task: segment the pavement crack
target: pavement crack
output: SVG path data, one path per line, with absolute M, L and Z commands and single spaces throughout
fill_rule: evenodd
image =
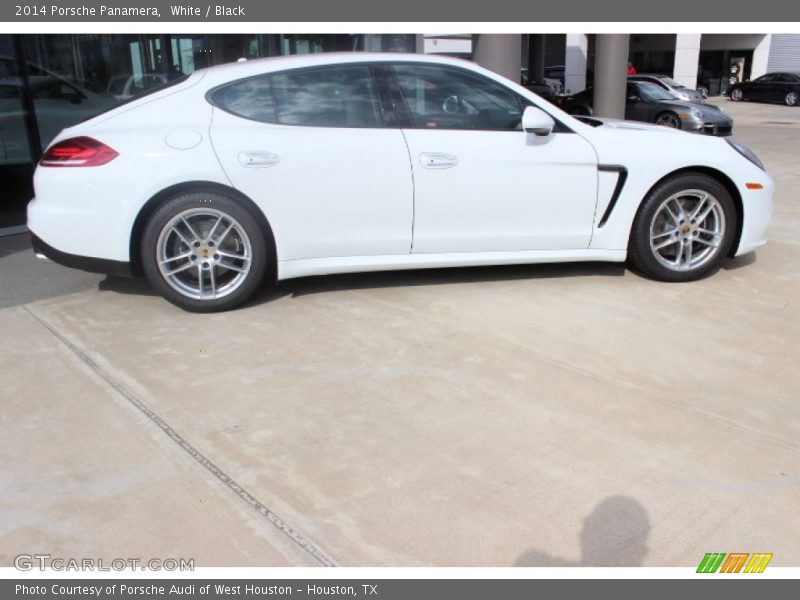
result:
M 134 407 L 193 459 L 250 506 L 273 526 L 316 560 L 323 566 L 328 567 L 338 566 L 335 560 L 311 540 L 289 524 L 276 513 L 188 441 L 153 410 L 132 393 L 121 383 L 107 372 L 85 352 L 34 310 L 27 305 L 22 308 L 103 381 L 115 392 Z

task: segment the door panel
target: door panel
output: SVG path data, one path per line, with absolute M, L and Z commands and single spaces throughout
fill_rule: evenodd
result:
M 590 240 L 596 203 L 597 163 L 595 151 L 588 142 L 576 134 L 556 133 L 546 138 L 520 132 L 409 129 L 404 131 L 411 155 L 415 184 L 414 253 L 502 251 L 587 248 Z M 446 156 L 447 167 L 428 164 L 429 155 Z
M 543 137 L 521 131 L 523 103 L 515 93 L 496 81 L 463 69 L 442 66 L 397 64 L 390 68 L 393 84 L 407 113 L 407 126 L 403 131 L 409 150 L 414 177 L 415 199 L 413 253 L 509 251 L 587 248 L 591 237 L 597 190 L 597 158 L 593 147 L 579 135 L 566 131 Z
M 266 214 L 276 238 L 279 260 L 403 254 L 410 253 L 413 210 L 413 182 L 407 147 L 400 129 L 383 128 L 377 88 L 368 66 L 353 64 L 289 70 L 234 82 L 213 92 L 214 114 L 210 134 L 217 156 L 233 185 L 256 202 Z
M 281 260 L 387 254 L 409 254 L 411 243 L 413 189 L 407 149 L 400 131 L 388 129 L 300 127 L 263 124 L 245 120 L 216 109 L 210 136 L 218 157 L 232 184 L 261 207 L 273 228 Z

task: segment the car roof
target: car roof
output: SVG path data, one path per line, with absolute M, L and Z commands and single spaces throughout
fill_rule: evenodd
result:
M 221 82 L 252 76 L 264 73 L 289 69 L 351 63 L 392 62 L 414 62 L 432 64 L 457 66 L 479 72 L 487 72 L 486 70 L 469 60 L 438 55 L 429 55 L 409 53 L 336 52 L 299 55 L 291 55 L 262 58 L 229 63 L 197 70 L 204 73 L 207 80 Z

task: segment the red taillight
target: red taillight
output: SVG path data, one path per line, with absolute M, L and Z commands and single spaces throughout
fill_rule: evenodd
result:
M 89 137 L 82 136 L 61 141 L 49 147 L 45 152 L 40 162 L 40 166 L 53 167 L 79 167 L 98 166 L 106 164 L 118 156 L 118 152 L 99 141 Z

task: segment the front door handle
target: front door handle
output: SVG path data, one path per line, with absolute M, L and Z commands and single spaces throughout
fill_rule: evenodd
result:
M 243 151 L 238 154 L 238 160 L 242 166 L 256 168 L 273 166 L 279 163 L 279 156 L 270 152 L 258 151 Z
M 424 167 L 431 169 L 444 169 L 453 167 L 457 165 L 459 161 L 457 157 L 449 154 L 439 153 L 423 153 L 419 155 L 420 164 Z

